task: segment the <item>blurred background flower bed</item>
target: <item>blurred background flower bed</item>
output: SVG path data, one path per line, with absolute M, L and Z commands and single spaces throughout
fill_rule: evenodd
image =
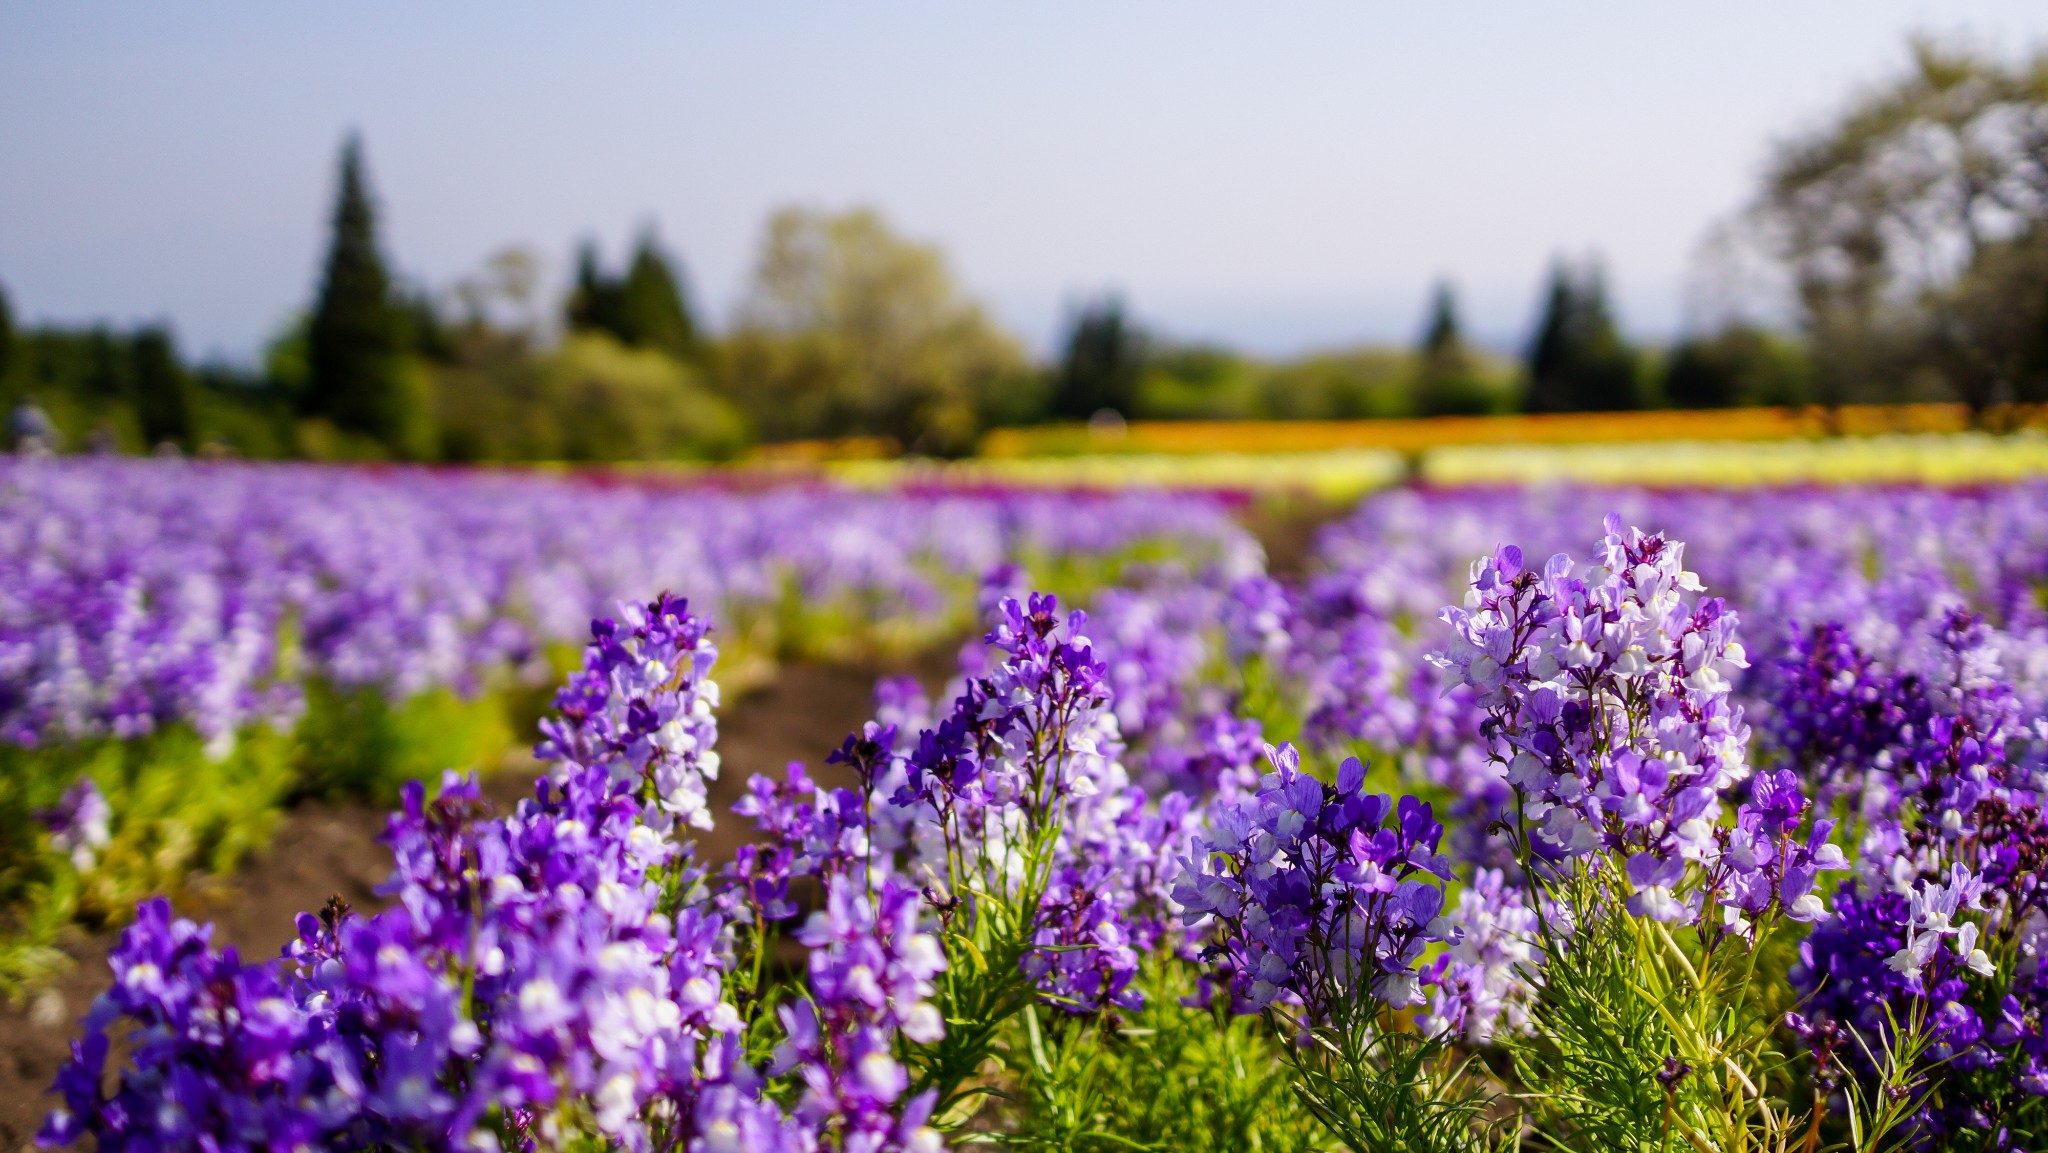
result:
M 264 842 L 279 807 L 298 797 L 391 799 L 402 781 L 430 778 L 451 765 L 491 767 L 523 746 L 592 617 L 608 612 L 622 590 L 688 587 L 725 622 L 727 684 L 739 692 L 767 681 L 780 661 L 902 659 L 971 628 L 979 573 L 1011 563 L 1050 586 L 1085 595 L 1150 560 L 1255 568 L 1258 548 L 1214 500 L 1193 496 L 1004 493 L 884 495 L 795 486 L 752 492 L 592 483 L 505 474 L 51 458 L 0 464 L 0 655 L 8 861 L 0 875 L 3 975 L 11 989 L 49 961 L 52 933 L 74 915 L 96 925 L 123 920 L 139 894 L 177 886 L 194 870 L 223 874 Z M 34 824 L 83 773 L 111 804 L 109 841 L 86 883 L 38 851 Z

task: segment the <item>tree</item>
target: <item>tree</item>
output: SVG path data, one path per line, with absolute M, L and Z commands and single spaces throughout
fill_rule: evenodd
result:
M 911 451 L 945 454 L 971 451 L 987 398 L 1023 373 L 1019 347 L 957 289 L 938 249 L 902 238 L 872 209 L 832 214 L 790 207 L 771 216 L 739 319 L 724 356 L 728 394 L 749 412 L 764 438 L 862 435 L 887 436 Z
M 0 381 L 4 381 L 11 363 L 16 338 L 12 310 L 4 286 L 0 286 Z
M 1716 334 L 1690 337 L 1673 347 L 1665 359 L 1661 389 L 1665 402 L 1676 408 L 1703 409 L 1750 405 L 1788 406 L 1803 403 L 1807 395 L 1806 366 L 1799 346 L 1780 337 L 1746 325 L 1731 325 Z
M 416 437 L 417 407 L 402 361 L 403 320 L 392 297 L 391 280 L 377 246 L 374 211 L 359 138 L 350 136 L 342 151 L 331 244 L 308 333 L 309 386 L 303 400 L 307 414 L 326 418 L 342 431 L 370 438 L 400 453 Z
M 1052 415 L 1083 420 L 1105 410 L 1131 417 L 1147 359 L 1147 342 L 1143 334 L 1127 320 L 1121 300 L 1112 293 L 1083 305 L 1075 314 L 1055 377 L 1050 407 Z
M 1422 415 L 1474 415 L 1493 411 L 1492 396 L 1479 375 L 1476 359 L 1466 345 L 1458 319 L 1454 290 L 1448 282 L 1438 283 L 1431 297 L 1430 313 L 1419 352 L 1413 393 L 1415 409 Z
M 620 307 L 626 343 L 662 350 L 679 360 L 692 363 L 701 359 L 698 331 L 687 302 L 681 279 L 650 230 L 642 235 L 621 288 Z
M 1781 145 L 1771 162 L 1761 197 L 1746 216 L 1752 236 L 1784 271 L 1812 352 L 1816 398 L 1825 404 L 1927 398 L 1949 392 L 1979 411 L 2028 387 L 2021 377 L 2037 322 L 2048 306 L 2034 256 L 2048 221 L 2048 51 L 2013 64 L 1924 38 L 1912 42 L 1910 65 L 1899 75 L 1855 100 L 1831 124 Z
M 1543 316 L 1527 356 L 1528 388 L 1525 407 L 1532 413 L 1624 410 L 1641 407 L 1635 354 L 1622 341 L 1607 303 L 1603 274 L 1595 262 L 1576 270 L 1560 259 L 1553 267 Z
M 191 382 L 178 359 L 171 334 L 163 326 L 151 326 L 136 332 L 130 345 L 135 411 L 144 441 L 149 445 L 168 443 L 190 448 L 193 440 Z
M 701 362 L 703 355 L 700 336 L 674 263 L 663 251 L 651 229 L 641 236 L 624 277 L 615 279 L 604 273 L 596 245 L 587 241 L 579 251 L 577 281 L 565 308 L 571 330 L 606 333 L 626 345 L 656 349 L 686 363 Z
M 565 317 L 570 330 L 601 331 L 623 340 L 626 326 L 623 304 L 623 284 L 605 275 L 596 242 L 587 240 L 579 246 L 575 286 L 566 302 Z
M 394 310 L 398 316 L 399 345 L 421 358 L 439 363 L 451 363 L 457 356 L 456 341 L 432 295 L 426 292 L 399 290 L 394 295 Z

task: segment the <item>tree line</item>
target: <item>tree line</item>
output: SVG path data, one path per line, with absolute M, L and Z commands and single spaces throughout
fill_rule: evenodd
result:
M 1310 419 L 1953 400 L 1989 417 L 2007 403 L 2048 401 L 2048 52 L 2014 62 L 1921 40 L 1901 74 L 1853 99 L 1836 118 L 1778 147 L 1755 202 L 1720 232 L 1727 293 L 1738 301 L 1702 330 L 1655 351 L 1630 344 L 1617 322 L 1598 260 L 1555 262 L 1521 356 L 1501 356 L 1467 340 L 1451 285 L 1436 285 L 1416 344 L 1343 350 L 1275 362 L 1148 332 L 1114 295 L 1075 308 L 1054 362 L 1039 366 L 957 285 L 939 249 L 901 237 L 878 212 L 783 209 L 769 219 L 736 320 L 721 334 L 701 324 L 680 265 L 649 230 L 616 268 L 593 243 L 579 250 L 573 286 L 557 306 L 542 299 L 538 259 L 511 249 L 439 296 L 395 278 L 379 244 L 376 205 L 360 140 L 344 144 L 323 270 L 313 305 L 250 369 L 186 363 L 168 327 L 17 330 L 0 293 L 0 401 L 46 408 L 72 448 L 222 447 L 245 455 L 466 461 L 726 458 L 758 441 L 874 436 L 916 453 L 961 454 L 989 427 L 1115 415 L 1132 419 Z

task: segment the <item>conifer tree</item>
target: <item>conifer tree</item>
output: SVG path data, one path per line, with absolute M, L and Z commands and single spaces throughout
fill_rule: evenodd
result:
M 374 208 L 366 176 L 360 139 L 351 135 L 342 152 L 331 245 L 308 334 L 309 387 L 303 403 L 308 414 L 326 417 L 342 430 L 369 437 L 398 450 L 404 443 L 414 416 L 402 374 L 402 320 L 392 298 L 391 280 L 377 246 Z
M 1144 366 L 1145 352 L 1142 334 L 1127 322 L 1121 300 L 1112 294 L 1083 307 L 1075 318 L 1054 383 L 1050 408 L 1053 415 L 1084 420 L 1105 409 L 1126 416 L 1131 415 Z
M 4 287 L 0 285 L 0 381 L 4 381 L 10 366 L 15 342 L 15 331 L 11 306 Z
M 1561 260 L 1553 266 L 1544 314 L 1528 355 L 1527 410 L 1534 413 L 1620 410 L 1641 407 L 1635 354 L 1622 341 L 1607 303 L 1604 278 L 1596 263 L 1576 271 Z
M 596 242 L 587 240 L 579 246 L 576 283 L 566 303 L 565 318 L 570 329 L 607 332 L 623 340 L 623 285 L 604 274 Z
M 83 366 L 81 380 L 84 393 L 98 401 L 109 402 L 131 397 L 133 393 L 134 358 L 125 340 L 104 325 L 96 325 L 84 334 L 81 350 Z
M 1430 319 L 1426 328 L 1423 346 L 1424 357 L 1433 361 L 1444 361 L 1464 358 L 1464 353 L 1461 327 L 1457 317 L 1454 291 L 1448 282 L 1438 282 L 1432 297 Z
M 604 272 L 595 243 L 585 242 L 579 252 L 576 284 L 566 304 L 566 319 L 572 329 L 606 332 L 626 345 L 655 348 L 685 362 L 701 359 L 700 339 L 681 281 L 670 258 L 662 252 L 651 231 L 641 237 L 624 278 L 613 278 Z
M 1422 415 L 1480 414 L 1489 410 L 1490 399 L 1482 382 L 1477 377 L 1477 365 L 1463 338 L 1458 318 L 1454 291 L 1448 282 L 1440 282 L 1433 292 L 1429 316 L 1418 358 L 1414 404 Z
M 150 447 L 167 442 L 187 447 L 191 444 L 193 431 L 189 380 L 178 360 L 173 339 L 166 328 L 153 326 L 137 331 L 130 344 L 131 374 L 135 410 L 144 440 Z
M 672 264 L 659 247 L 651 232 L 642 236 L 621 288 L 619 305 L 626 342 L 659 349 L 685 362 L 700 358 L 699 338 L 681 282 Z

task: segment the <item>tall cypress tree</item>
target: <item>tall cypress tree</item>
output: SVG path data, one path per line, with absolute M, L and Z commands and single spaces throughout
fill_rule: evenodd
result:
M 624 278 L 613 278 L 603 270 L 596 244 L 586 241 L 579 250 L 576 284 L 567 302 L 565 312 L 570 328 L 608 333 L 624 344 L 657 349 L 686 362 L 701 359 L 700 337 L 675 265 L 659 246 L 651 231 L 642 235 Z
M 623 339 L 622 286 L 606 275 L 602 268 L 596 242 L 587 240 L 579 245 L 576 284 L 565 305 L 565 318 L 571 330 L 592 330 L 606 332 Z
M 304 403 L 308 414 L 326 417 L 341 429 L 370 437 L 396 449 L 403 445 L 413 416 L 402 377 L 401 319 L 392 299 L 391 280 L 377 247 L 374 209 L 364 168 L 360 138 L 351 135 L 342 151 L 331 245 L 308 335 L 309 386 Z
M 145 442 L 151 446 L 167 442 L 188 447 L 193 439 L 190 382 L 178 359 L 172 337 L 165 327 L 152 326 L 135 333 L 130 346 L 135 409 Z
M 698 333 L 677 274 L 650 231 L 642 235 L 620 291 L 620 320 L 624 331 L 620 334 L 628 343 L 657 348 L 683 361 L 697 360 L 700 351 Z
M 1448 282 L 1440 282 L 1433 291 L 1428 319 L 1418 357 L 1415 399 L 1416 408 L 1424 415 L 1478 414 L 1488 411 L 1491 401 L 1477 375 L 1473 357 L 1464 342 L 1453 289 Z
M 1050 409 L 1054 415 L 1085 420 L 1104 409 L 1130 416 L 1144 368 L 1145 350 L 1142 334 L 1127 322 L 1121 300 L 1113 295 L 1085 305 L 1075 318 L 1053 386 Z
M 1527 357 L 1529 386 L 1525 408 L 1532 413 L 1635 409 L 1641 405 L 1636 357 L 1620 337 L 1607 302 L 1604 279 L 1596 264 L 1577 272 L 1561 260 L 1553 265 L 1544 314 Z
M 0 382 L 4 382 L 11 363 L 15 341 L 15 329 L 11 307 L 4 286 L 0 286 Z

